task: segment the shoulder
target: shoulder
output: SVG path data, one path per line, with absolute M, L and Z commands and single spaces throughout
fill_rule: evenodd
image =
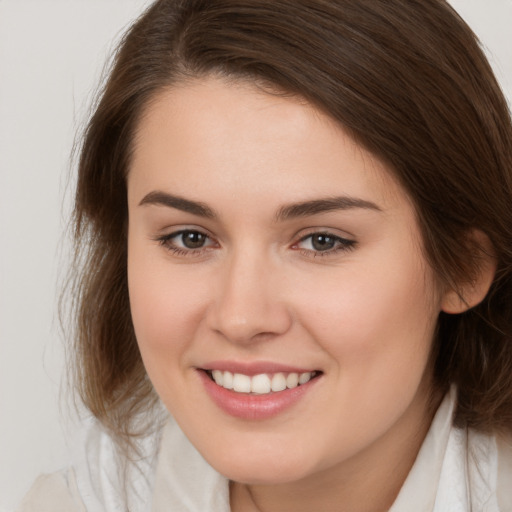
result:
M 499 435 L 496 437 L 498 456 L 498 466 L 497 487 L 498 501 L 500 505 L 500 510 L 512 510 L 512 435 Z
M 126 454 L 120 450 L 115 441 L 95 419 L 87 418 L 72 436 L 72 440 L 69 444 L 69 469 L 59 472 L 41 475 L 34 483 L 16 512 L 117 512 L 123 510 L 129 510 L 133 512 L 145 512 L 151 499 L 155 466 L 160 438 L 160 432 L 156 429 L 143 438 L 136 440 L 137 452 Z
M 38 477 L 25 497 L 16 512 L 85 512 L 85 508 L 78 494 L 74 472 L 70 471 L 42 475 Z

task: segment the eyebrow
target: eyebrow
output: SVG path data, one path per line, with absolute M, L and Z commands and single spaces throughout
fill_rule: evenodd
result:
M 348 196 L 338 196 L 318 199 L 286 205 L 280 208 L 276 215 L 276 221 L 283 221 L 295 218 L 311 216 L 335 210 L 366 209 L 381 212 L 381 208 L 373 202 Z M 161 191 L 154 191 L 149 193 L 140 201 L 139 205 L 152 205 L 163 206 L 176 209 L 199 216 L 212 219 L 217 217 L 216 212 L 204 203 L 190 200 Z
M 204 203 L 194 201 L 160 191 L 153 191 L 148 194 L 140 201 L 139 205 L 155 205 L 173 208 L 205 218 L 215 218 L 216 216 L 214 211 Z
M 279 210 L 276 216 L 278 221 L 282 221 L 294 218 L 310 216 L 335 210 L 346 210 L 359 208 L 382 212 L 381 208 L 376 204 L 370 201 L 365 200 L 348 196 L 340 196 L 336 197 L 325 198 L 286 205 Z

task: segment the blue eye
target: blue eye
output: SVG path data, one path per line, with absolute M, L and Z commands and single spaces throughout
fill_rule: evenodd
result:
M 356 243 L 355 241 L 346 239 L 330 233 L 320 232 L 312 233 L 302 238 L 297 245 L 297 248 L 305 251 L 322 254 L 330 254 L 339 251 L 353 249 Z

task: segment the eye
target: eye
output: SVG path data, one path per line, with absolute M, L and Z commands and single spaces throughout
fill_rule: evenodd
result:
M 334 253 L 339 251 L 343 251 L 353 249 L 356 243 L 354 240 L 350 240 L 327 232 L 315 232 L 304 237 L 293 247 L 295 247 L 308 253 L 312 253 L 316 256 L 318 254 L 325 255 Z
M 189 249 L 197 249 L 202 247 L 207 243 L 208 237 L 203 233 L 196 231 L 184 231 L 179 234 L 174 236 L 171 240 L 177 245 L 182 246 Z
M 157 238 L 157 241 L 166 248 L 176 253 L 185 255 L 197 253 L 215 245 L 215 242 L 206 234 L 197 230 L 190 230 L 182 230 L 165 235 Z

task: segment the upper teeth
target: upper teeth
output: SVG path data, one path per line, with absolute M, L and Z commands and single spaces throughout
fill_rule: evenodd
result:
M 252 376 L 236 373 L 232 373 L 228 371 L 213 370 L 211 374 L 215 382 L 226 389 L 230 389 L 236 392 L 245 393 L 266 394 L 272 392 L 276 392 L 294 388 L 299 385 L 307 383 L 317 372 L 291 373 L 260 374 Z

